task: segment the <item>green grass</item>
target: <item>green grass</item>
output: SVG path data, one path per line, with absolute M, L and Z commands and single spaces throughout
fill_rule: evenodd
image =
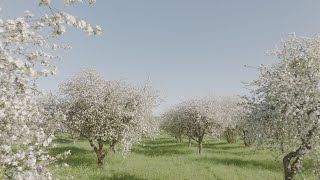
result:
M 187 140 L 180 144 L 176 144 L 174 138 L 166 136 L 162 136 L 154 140 L 146 139 L 140 144 L 134 146 L 131 152 L 124 159 L 120 153 L 108 153 L 105 160 L 105 164 L 102 169 L 97 166 L 95 153 L 86 140 L 80 140 L 74 145 L 72 141 L 66 138 L 60 138 L 55 140 L 57 147 L 50 149 L 50 154 L 55 155 L 70 149 L 72 154 L 66 159 L 59 161 L 57 165 L 51 167 L 54 173 L 63 179 L 72 177 L 77 180 L 102 180 L 106 179 L 115 180 L 138 180 L 155 179 L 178 180 L 251 180 L 266 180 L 283 179 L 282 165 L 280 160 L 278 160 L 268 151 L 257 151 L 253 152 L 252 149 L 244 147 L 241 141 L 235 144 L 228 144 L 224 141 L 215 140 L 207 138 L 204 145 L 203 154 L 198 155 L 195 143 L 192 148 L 188 148 Z M 65 168 L 64 163 L 70 164 Z M 308 170 L 306 174 L 312 174 Z M 297 179 L 302 179 L 300 175 Z M 307 179 L 311 179 L 307 175 Z

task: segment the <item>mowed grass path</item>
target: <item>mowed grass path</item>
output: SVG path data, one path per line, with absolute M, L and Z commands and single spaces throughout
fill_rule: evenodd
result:
M 176 180 L 266 180 L 283 179 L 282 166 L 281 161 L 276 159 L 269 151 L 257 151 L 253 152 L 252 149 L 244 147 L 241 141 L 235 144 L 228 144 L 222 140 L 214 140 L 208 137 L 203 145 L 204 149 L 203 154 L 198 155 L 195 143 L 192 148 L 188 148 L 186 139 L 183 143 L 177 144 L 173 138 L 163 135 L 155 140 L 146 139 L 140 144 L 134 146 L 131 152 L 124 159 L 119 152 L 115 154 L 109 152 L 106 157 L 104 168 L 98 168 L 96 161 L 96 157 L 94 152 L 86 140 L 80 140 L 75 144 L 69 139 L 60 137 L 53 142 L 57 144 L 56 148 L 51 148 L 49 152 L 53 155 L 63 152 L 67 150 L 71 150 L 72 155 L 65 159 L 58 162 L 58 166 L 52 166 L 51 169 L 62 179 L 72 178 L 78 180 L 102 180 L 106 179 L 115 180 L 146 180 L 153 179 Z M 64 162 L 71 166 L 68 167 L 64 166 Z M 303 179 L 301 175 L 296 179 Z M 308 170 L 306 174 L 311 174 Z

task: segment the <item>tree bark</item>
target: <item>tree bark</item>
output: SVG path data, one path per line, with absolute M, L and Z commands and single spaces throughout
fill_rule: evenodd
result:
M 249 138 L 251 137 L 248 137 L 248 131 L 246 130 L 242 130 L 243 134 L 243 137 L 244 145 L 247 147 L 251 146 L 253 144 L 253 140 Z
M 178 140 L 178 139 L 177 135 L 176 137 L 175 135 L 176 143 L 180 142 Z
M 202 152 L 202 147 L 203 149 L 202 145 L 203 139 L 203 135 L 202 135 L 198 137 L 198 146 L 199 154 L 203 153 Z
M 308 153 L 309 153 L 312 148 L 311 146 L 311 142 L 310 141 L 312 137 L 314 132 L 317 128 L 317 126 L 315 126 L 310 130 L 309 130 L 307 135 L 306 138 L 307 139 L 302 139 L 302 145 L 295 151 L 293 151 L 284 156 L 283 161 L 284 170 L 285 180 L 293 180 L 294 178 L 294 177 L 301 168 L 303 163 L 303 157 Z M 294 161 L 291 165 L 291 160 L 294 159 Z
M 291 164 L 290 164 L 292 157 L 293 159 L 296 155 L 296 152 L 290 152 L 290 153 L 286 155 L 283 159 L 283 163 L 284 169 L 285 180 L 293 180 L 294 176 L 296 172 L 293 172 L 292 167 L 291 169 Z
M 227 141 L 229 144 L 236 143 L 237 139 L 237 134 L 236 129 L 231 128 L 227 128 L 227 131 L 226 129 L 225 134 Z
M 114 153 L 116 153 L 115 146 L 117 142 L 117 140 L 112 140 L 112 141 L 110 145 L 110 150 Z
M 103 150 L 103 141 L 101 140 L 97 140 L 98 144 L 98 147 L 95 145 L 92 139 L 89 139 L 89 142 L 90 144 L 93 148 L 95 152 L 96 153 L 98 166 L 102 167 L 104 163 L 104 159 L 106 154 L 105 153 Z
M 190 148 L 192 145 L 190 136 L 189 138 L 188 147 Z
M 181 143 L 182 141 L 182 137 L 180 136 L 175 136 L 176 142 L 177 143 Z
M 76 136 L 74 131 L 72 131 L 71 134 L 73 142 L 73 144 L 76 144 Z
M 304 155 L 308 153 L 309 152 L 311 148 L 310 146 L 302 145 L 298 150 L 288 153 L 283 159 L 284 172 L 285 176 L 285 180 L 293 180 L 294 178 L 294 177 L 301 168 L 302 167 L 303 159 Z M 294 162 L 291 165 L 291 160 L 293 159 L 295 158 Z

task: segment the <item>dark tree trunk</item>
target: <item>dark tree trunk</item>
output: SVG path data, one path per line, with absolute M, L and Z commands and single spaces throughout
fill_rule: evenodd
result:
M 189 138 L 188 147 L 190 148 L 192 145 L 190 136 Z
M 243 134 L 243 137 L 244 145 L 247 147 L 251 146 L 253 144 L 253 140 L 249 138 L 251 137 L 248 137 L 248 131 L 246 130 L 242 130 Z
M 182 137 L 180 136 L 175 136 L 176 142 L 177 143 L 181 143 L 182 141 Z
M 96 162 L 98 162 L 98 166 L 102 167 L 104 163 L 105 153 L 100 151 L 97 153 L 96 152 L 98 161 Z
M 178 140 L 178 139 L 177 135 L 176 137 L 175 135 L 176 143 L 180 142 Z
M 294 173 L 291 167 L 291 164 L 290 163 L 292 158 L 295 157 L 295 152 L 292 152 L 288 154 L 283 158 L 283 162 L 284 170 L 285 180 L 293 180 L 295 173 L 295 171 Z
M 311 148 L 310 146 L 308 147 L 304 145 L 303 145 L 297 150 L 289 153 L 283 158 L 283 162 L 284 170 L 285 180 L 293 180 L 295 176 L 302 166 L 303 160 L 304 155 L 308 153 Z M 291 162 L 294 158 L 294 161 L 291 165 Z
M 73 142 L 73 144 L 76 144 L 76 133 L 73 131 L 72 130 L 71 134 Z
M 311 146 L 311 142 L 310 142 L 314 132 L 317 128 L 317 126 L 315 126 L 310 130 L 308 131 L 308 135 L 307 133 L 306 139 L 302 139 L 302 144 L 299 149 L 296 150 L 289 153 L 285 156 L 284 155 L 283 162 L 284 170 L 285 180 L 293 180 L 298 171 L 302 169 L 301 168 L 303 164 L 303 157 L 308 153 L 309 153 L 312 148 Z M 293 160 L 294 160 L 292 163 L 290 162 Z
M 236 143 L 237 139 L 237 134 L 236 129 L 228 128 L 225 132 L 225 134 L 227 142 L 231 144 L 232 143 Z
M 203 139 L 203 135 L 202 135 L 198 137 L 198 149 L 200 151 L 198 151 L 200 155 L 202 152 L 202 147 L 203 149 L 202 145 Z
M 89 142 L 90 144 L 93 148 L 97 156 L 97 160 L 98 166 L 102 167 L 104 163 L 104 159 L 106 154 L 105 153 L 103 150 L 103 142 L 100 138 L 100 140 L 97 140 L 98 144 L 98 147 L 95 145 L 92 139 L 89 139 Z
M 110 150 L 114 153 L 116 153 L 115 146 L 117 142 L 116 140 L 112 140 L 111 144 L 110 145 Z

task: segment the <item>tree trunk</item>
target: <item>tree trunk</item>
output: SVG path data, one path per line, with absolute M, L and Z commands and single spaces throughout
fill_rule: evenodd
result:
M 73 139 L 73 144 L 76 144 L 76 133 L 73 131 L 71 131 L 72 141 Z
M 182 137 L 180 136 L 175 136 L 176 142 L 177 143 L 181 143 L 182 141 Z
M 304 155 L 308 153 L 309 149 L 304 145 L 303 145 L 297 150 L 289 153 L 283 158 L 283 162 L 284 170 L 285 180 L 293 180 L 298 171 L 301 169 Z M 295 157 L 295 161 L 291 164 L 291 160 L 294 159 Z M 311 147 L 310 148 L 311 150 Z
M 251 146 L 253 144 L 253 140 L 249 138 L 251 137 L 248 137 L 248 131 L 246 130 L 242 130 L 243 134 L 243 137 L 244 145 L 247 147 Z
M 237 139 L 237 134 L 236 129 L 232 128 L 227 128 L 227 131 L 226 129 L 225 134 L 227 142 L 231 144 L 232 143 L 236 143 Z
M 116 140 L 112 140 L 111 144 L 110 145 L 110 150 L 114 153 L 116 153 L 115 146 L 117 142 Z
M 176 143 L 180 142 L 178 140 L 178 139 L 177 135 L 176 137 L 175 135 Z
M 190 148 L 192 145 L 190 136 L 189 138 L 188 147 Z
M 308 153 L 309 153 L 312 148 L 311 146 L 311 142 L 310 141 L 312 137 L 314 132 L 317 128 L 317 126 L 315 126 L 310 130 L 309 130 L 307 135 L 306 138 L 307 139 L 302 139 L 302 144 L 299 149 L 296 150 L 289 153 L 283 158 L 283 162 L 284 170 L 285 180 L 293 180 L 298 171 L 302 168 L 303 161 L 303 157 Z M 291 165 L 291 160 L 294 159 L 294 161 Z
M 105 153 L 101 151 L 100 151 L 96 153 L 98 161 L 97 160 L 98 166 L 102 167 L 104 163 L 104 161 Z
M 89 139 L 89 142 L 90 144 L 93 148 L 97 156 L 97 160 L 98 166 L 102 167 L 104 163 L 104 159 L 106 154 L 105 153 L 103 150 L 103 142 L 100 138 L 100 140 L 97 140 L 98 144 L 98 147 L 95 145 L 92 139 Z
M 203 149 L 202 144 L 203 140 L 203 136 L 204 135 L 198 137 L 198 146 L 199 154 L 203 153 L 202 152 L 202 147 Z

